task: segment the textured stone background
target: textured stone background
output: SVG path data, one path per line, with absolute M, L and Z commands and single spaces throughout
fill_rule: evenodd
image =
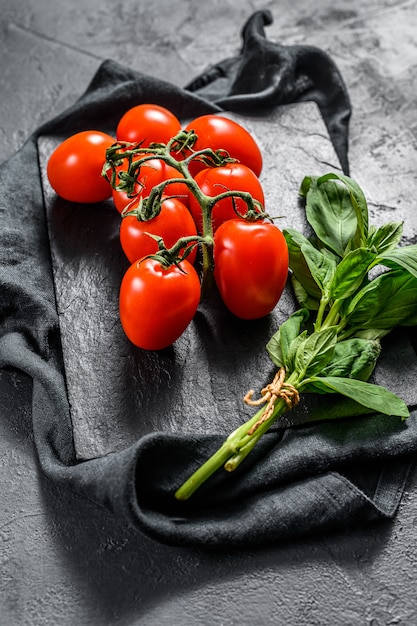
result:
M 87 501 L 47 484 L 38 471 L 30 427 L 30 382 L 14 372 L 0 372 L 0 624 L 6 626 L 134 625 L 289 624 L 293 625 L 416 624 L 417 540 L 417 479 L 413 475 L 395 522 L 256 552 L 209 554 L 165 547 L 139 535 Z M 266 30 L 269 38 L 285 44 L 304 43 L 319 46 L 331 54 L 344 76 L 353 104 L 350 140 L 351 173 L 367 192 L 375 219 L 406 219 L 406 239 L 415 242 L 417 174 L 417 1 L 378 0 L 345 2 L 330 0 L 269 1 L 247 0 L 156 0 L 146 3 L 139 0 L 73 0 L 0 0 L 0 160 L 12 154 L 38 125 L 70 105 L 85 88 L 102 59 L 110 57 L 135 68 L 182 85 L 211 63 L 235 54 L 240 45 L 239 30 L 254 9 L 271 8 L 275 22 Z

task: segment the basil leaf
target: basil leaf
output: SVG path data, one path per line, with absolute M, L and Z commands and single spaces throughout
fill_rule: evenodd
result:
M 324 247 L 319 247 L 321 253 L 331 262 L 335 265 L 337 265 L 340 261 L 340 257 L 328 249 Z
M 375 366 L 378 357 L 381 351 L 381 347 L 379 341 L 373 340 L 369 340 L 356 337 L 338 342 L 335 347 L 332 359 L 320 373 L 324 376 L 333 376 L 360 379 L 365 381 L 368 380 Z
M 323 254 L 313 246 L 303 244 L 301 247 L 301 251 L 306 261 L 311 274 L 323 294 L 327 294 L 336 270 L 336 263 L 327 256 Z
M 339 257 L 343 257 L 346 247 L 350 240 L 354 238 L 357 228 L 357 222 L 356 215 L 349 198 L 348 192 L 334 183 L 330 183 L 319 188 L 317 186 L 311 187 L 306 197 L 306 216 L 308 221 L 323 244 L 336 253 Z
M 381 264 L 382 264 L 392 268 L 400 267 L 411 273 L 413 276 L 417 277 L 417 244 L 407 246 L 399 247 L 394 250 L 385 253 L 377 258 Z
M 359 380 L 349 378 L 331 377 L 312 377 L 311 382 L 315 383 L 316 388 L 329 393 L 339 393 L 370 409 L 383 414 L 405 418 L 409 417 L 409 411 L 404 401 L 394 394 L 381 386 Z
M 377 228 L 372 225 L 369 229 L 367 241 L 367 248 L 376 250 L 379 253 L 386 252 L 397 247 L 401 240 L 403 231 L 403 222 L 397 223 L 387 223 Z
M 310 310 L 318 310 L 320 302 L 319 298 L 315 298 L 309 295 L 302 285 L 295 276 L 293 273 L 291 276 L 291 281 L 294 293 L 297 300 L 300 305 L 304 308 Z
M 330 298 L 336 300 L 350 298 L 361 286 L 368 273 L 370 266 L 375 259 L 375 254 L 365 248 L 357 248 L 348 253 L 340 262 L 337 267 L 335 272 L 333 281 L 330 290 Z
M 342 174 L 330 173 L 317 179 L 317 186 L 332 180 L 339 181 L 345 186 L 349 194 L 350 200 L 356 216 L 357 222 L 357 229 L 355 238 L 355 247 L 359 247 L 365 243 L 368 235 L 369 220 L 367 203 L 365 195 L 359 185 L 351 178 Z
M 298 352 L 299 349 L 303 350 L 304 344 L 308 337 L 308 332 L 309 331 L 305 330 L 295 338 L 290 345 L 286 357 L 286 367 L 287 371 L 292 372 L 296 369 L 295 363 Z
M 371 328 L 369 329 L 362 329 L 355 332 L 355 336 L 358 338 L 374 341 L 372 340 L 379 340 L 386 336 L 390 331 L 392 329 L 377 329 Z
M 308 311 L 304 309 L 300 309 L 294 313 L 280 326 L 281 347 L 285 365 L 286 364 L 291 353 L 291 345 L 299 334 L 304 323 L 309 317 Z
M 307 194 L 309 190 L 313 180 L 313 177 L 309 176 L 305 176 L 301 183 L 299 191 L 299 195 L 300 195 L 305 197 Z
M 399 270 L 391 270 L 382 274 L 373 280 L 352 299 L 347 308 L 345 316 L 350 325 L 363 329 L 369 328 L 380 329 L 389 329 L 399 326 L 411 326 L 417 324 L 417 278 L 410 273 Z
M 300 334 L 303 323 L 309 318 L 309 312 L 305 309 L 300 309 L 295 312 L 281 325 L 279 329 L 271 338 L 267 343 L 266 348 L 273 363 L 278 367 L 284 367 L 288 369 L 288 365 L 289 357 L 292 351 L 291 347 L 296 338 Z
M 312 275 L 301 248 L 304 245 L 305 250 L 310 247 L 314 250 L 315 249 L 313 245 L 305 236 L 293 229 L 287 227 L 283 232 L 287 244 L 289 255 L 289 266 L 294 275 L 308 294 L 317 299 L 320 299 L 322 294 L 315 280 Z
M 320 398 L 321 402 L 308 408 L 308 411 L 300 415 L 297 413 L 289 416 L 290 421 L 295 424 L 300 423 L 314 422 L 326 420 L 332 420 L 355 417 L 372 414 L 374 411 L 365 407 L 351 399 L 341 395 L 329 394 L 329 398 Z M 324 393 L 315 389 L 313 383 L 305 385 L 307 386 L 301 390 L 305 393 L 311 393 L 324 395 Z
M 347 177 L 335 174 L 328 174 L 316 179 L 310 179 L 309 185 L 304 184 L 304 190 L 308 188 L 306 195 L 306 213 L 307 219 L 317 235 L 324 245 L 341 257 L 352 247 L 352 242 L 355 242 L 354 248 L 362 244 L 368 229 L 368 212 L 365 198 L 359 186 Z
M 283 356 L 281 342 L 281 334 L 280 329 L 270 338 L 267 344 L 266 348 L 270 358 L 277 368 L 285 367 L 284 357 Z
M 308 336 L 302 344 L 297 347 L 294 365 L 296 371 L 304 377 L 310 377 L 319 373 L 331 360 L 333 356 L 334 350 L 337 340 L 337 327 L 334 326 L 314 332 Z

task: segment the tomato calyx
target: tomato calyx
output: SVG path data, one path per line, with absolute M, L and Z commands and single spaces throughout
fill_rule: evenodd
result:
M 184 271 L 180 265 L 182 261 L 186 259 L 195 247 L 199 245 L 209 246 L 213 246 L 213 241 L 206 237 L 195 236 L 181 237 L 171 248 L 167 248 L 162 237 L 145 231 L 145 234 L 155 240 L 158 246 L 158 252 L 146 256 L 138 262 L 144 261 L 144 259 L 149 258 L 159 262 L 161 266 L 167 269 L 173 265 L 177 266 L 182 271 Z
M 121 214 L 122 219 L 128 216 L 134 216 L 139 222 L 146 222 L 156 217 L 161 212 L 162 197 L 149 202 L 149 197 L 145 198 L 139 197 L 138 200 L 135 196 L 126 206 L 122 211 Z
M 236 159 L 232 157 L 225 149 L 219 149 L 205 148 L 197 150 L 193 149 L 195 144 L 198 139 L 198 136 L 193 129 L 180 131 L 168 144 L 170 152 L 183 157 L 182 160 L 188 167 L 191 161 L 198 160 L 208 167 L 217 167 L 236 162 Z
M 187 186 L 206 212 L 210 213 L 215 203 L 231 196 L 237 216 L 248 220 L 263 219 L 267 216 L 261 203 L 252 197 L 251 193 L 228 189 L 213 197 L 206 196 L 195 182 L 189 171 L 189 164 L 196 159 L 200 160 L 209 167 L 220 167 L 237 162 L 224 149 L 214 150 L 208 148 L 193 152 L 182 160 L 177 160 L 172 153 L 183 154 L 186 148 L 191 150 L 198 136 L 192 131 L 181 131 L 166 144 L 152 144 L 145 148 L 138 144 L 131 144 L 127 142 L 116 142 L 106 151 L 106 161 L 104 165 L 102 174 L 110 183 L 114 189 L 126 192 L 127 196 L 133 200 L 140 195 L 141 190 L 137 191 L 137 185 L 144 187 L 139 178 L 140 169 L 143 164 L 157 157 L 176 169 L 179 173 L 179 177 L 166 180 L 153 187 L 149 195 L 142 215 L 154 216 L 159 213 L 158 206 L 166 188 L 169 184 L 180 183 Z M 247 210 L 244 214 L 235 207 L 234 199 L 240 197 L 247 206 Z M 127 167 L 121 171 L 116 171 L 127 159 Z M 130 213 L 127 206 L 125 214 Z
M 141 143 L 132 143 L 119 141 L 115 143 L 106 150 L 106 159 L 102 169 L 102 176 L 109 181 L 113 189 L 126 192 L 128 198 L 133 198 L 140 194 L 144 184 L 139 180 L 140 169 L 143 164 L 155 158 L 154 149 L 150 147 L 144 148 Z M 137 185 L 139 185 L 139 191 L 135 190 Z M 139 155 L 142 155 L 139 159 L 135 158 Z
M 236 159 L 232 158 L 227 151 L 222 149 L 214 150 L 210 148 L 206 148 L 196 151 L 191 150 L 198 136 L 192 131 L 181 131 L 166 144 L 153 143 L 144 148 L 141 143 L 134 144 L 122 141 L 116 142 L 106 151 L 106 160 L 103 166 L 102 174 L 110 183 L 113 188 L 119 191 L 125 191 L 131 198 L 137 184 L 141 166 L 148 161 L 157 158 L 161 159 L 178 170 L 183 176 L 189 175 L 189 166 L 191 161 L 199 160 L 208 167 L 217 167 L 236 162 Z M 122 171 L 117 171 L 121 166 L 125 166 Z M 174 182 L 188 182 L 182 179 Z M 184 158 L 176 158 L 175 156 Z
M 237 160 L 230 156 L 228 152 L 224 150 L 213 150 L 208 148 L 197 151 L 191 153 L 192 154 L 183 160 L 188 164 L 192 161 L 198 160 L 208 167 L 217 167 L 225 165 L 229 163 L 235 163 Z
M 250 193 L 241 191 L 227 190 L 213 197 L 212 201 L 209 204 L 211 208 L 220 201 L 227 198 L 231 198 L 232 205 L 237 217 L 241 218 L 247 221 L 255 221 L 270 218 L 264 210 L 262 203 L 255 199 Z M 240 211 L 237 206 L 236 201 L 237 198 L 241 198 L 246 205 L 247 209 L 245 212 Z
M 192 131 L 181 131 L 165 144 L 154 143 L 144 147 L 140 144 L 135 144 L 120 141 L 113 144 L 106 152 L 106 160 L 103 167 L 102 174 L 110 183 L 114 189 L 124 191 L 131 201 L 122 212 L 125 216 L 135 209 L 138 219 L 150 219 L 158 214 L 166 187 L 174 182 L 184 184 L 197 199 L 203 210 L 205 216 L 202 240 L 208 245 L 202 245 L 202 270 L 203 276 L 202 283 L 204 292 L 208 291 L 214 266 L 213 255 L 213 231 L 211 221 L 212 198 L 207 197 L 201 190 L 189 171 L 189 163 L 196 158 L 204 158 L 213 165 L 223 165 L 230 160 L 228 154 L 221 150 L 216 151 L 207 149 L 192 153 L 179 161 L 173 154 L 180 154 L 185 148 L 189 149 L 194 144 L 196 137 Z M 137 187 L 141 165 L 154 158 L 158 158 L 178 170 L 178 178 L 164 180 L 152 188 L 145 202 L 140 199 L 136 207 L 137 199 L 141 192 Z M 185 244 L 179 240 L 178 250 Z M 123 170 L 119 171 L 120 166 L 124 166 Z

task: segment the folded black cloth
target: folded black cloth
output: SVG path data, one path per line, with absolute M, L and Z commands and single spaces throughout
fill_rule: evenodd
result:
M 353 417 L 333 422 L 311 423 L 270 432 L 234 474 L 218 473 L 188 502 L 177 503 L 173 492 L 190 473 L 220 446 L 227 432 L 227 424 L 220 434 L 201 435 L 160 431 L 149 433 L 124 450 L 80 462 L 76 454 L 64 367 L 47 222 L 42 189 L 37 139 L 44 136 L 57 137 L 88 128 L 113 129 L 122 111 L 141 102 L 154 102 L 170 108 L 181 120 L 225 109 L 245 112 L 256 111 L 263 101 L 266 108 L 315 96 L 326 115 L 328 127 L 340 127 L 343 147 L 347 145 L 347 122 L 350 109 L 343 82 L 330 59 L 315 49 L 286 48 L 263 41 L 262 24 L 269 19 L 267 12 L 256 13 L 244 29 L 245 44 L 241 54 L 227 64 L 233 74 L 232 82 L 225 76 L 225 91 L 212 98 L 199 91 L 195 82 L 187 90 L 136 72 L 111 61 L 103 62 L 85 94 L 69 109 L 37 130 L 20 151 L 4 163 L 0 172 L 1 197 L 0 268 L 0 366 L 17 368 L 33 378 L 33 431 L 41 468 L 54 483 L 69 486 L 129 521 L 134 526 L 157 540 L 177 545 L 250 547 L 391 517 L 397 509 L 417 445 L 417 424 L 414 411 L 407 422 L 381 416 Z M 395 363 L 414 365 L 415 355 L 406 340 Z M 211 385 L 211 381 L 201 381 L 201 393 Z M 259 66 L 265 69 L 262 80 L 257 73 Z M 213 87 L 218 79 L 201 82 Z
M 302 45 L 284 46 L 268 40 L 265 34 L 264 26 L 272 23 L 272 15 L 269 10 L 255 12 L 248 20 L 242 30 L 243 45 L 239 56 L 225 59 L 210 67 L 187 85 L 186 89 L 197 92 L 226 110 L 249 114 L 267 113 L 280 105 L 297 102 L 312 101 L 317 103 L 344 173 L 349 175 L 348 152 L 348 130 L 351 113 L 350 99 L 343 80 L 337 67 L 329 55 L 317 47 Z

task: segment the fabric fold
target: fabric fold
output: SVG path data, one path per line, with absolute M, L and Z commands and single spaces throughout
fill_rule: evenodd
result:
M 350 99 L 341 75 L 335 63 L 327 53 L 317 47 L 306 45 L 285 46 L 267 39 L 264 27 L 270 25 L 273 20 L 270 10 L 262 10 L 254 13 L 247 21 L 242 30 L 243 44 L 239 55 L 225 59 L 210 67 L 186 86 L 189 91 L 197 91 L 224 109 L 247 114 L 266 114 L 278 106 L 289 103 L 308 101 L 313 101 L 317 103 L 344 173 L 349 175 L 348 148 L 348 133 L 351 110 Z

